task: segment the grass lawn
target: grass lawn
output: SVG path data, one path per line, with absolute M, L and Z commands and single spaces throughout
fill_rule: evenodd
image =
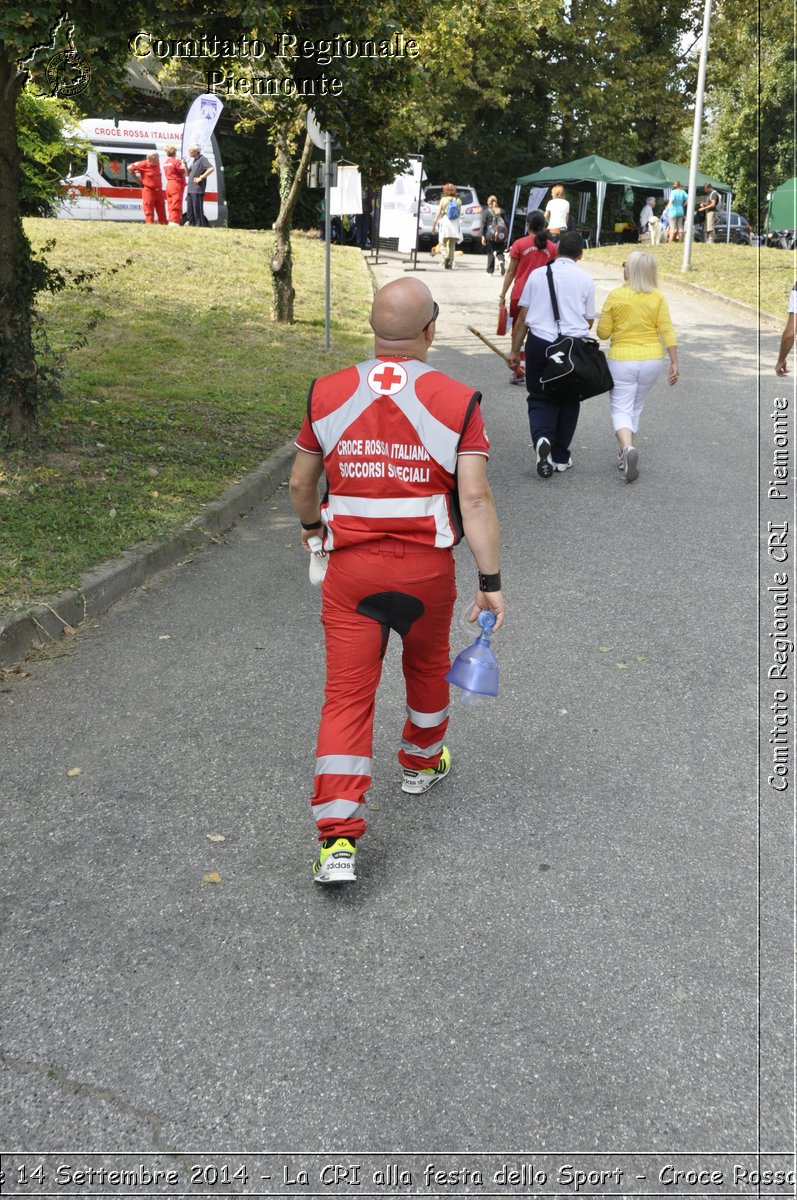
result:
M 65 402 L 43 419 L 41 443 L 35 453 L 0 455 L 0 614 L 79 583 L 80 573 L 142 540 L 160 537 L 172 526 L 184 523 L 296 432 L 303 418 L 310 379 L 367 356 L 372 343 L 366 320 L 372 292 L 369 274 L 358 250 L 334 246 L 332 256 L 332 351 L 324 352 L 324 246 L 318 240 L 298 235 L 293 238 L 296 323 L 290 328 L 271 321 L 270 236 L 264 231 L 154 227 L 132 224 L 33 219 L 25 227 L 35 249 L 53 237 L 57 243 L 47 256 L 53 265 L 98 272 L 88 293 L 72 289 L 41 299 L 53 346 L 66 354 Z
M 632 249 L 652 249 L 658 261 L 660 276 L 690 283 L 747 303 L 766 313 L 785 318 L 787 298 L 795 278 L 794 256 L 786 251 L 721 243 L 692 245 L 691 270 L 682 274 L 683 246 L 677 243 L 652 247 L 648 244 L 608 246 L 586 251 L 585 259 L 621 264 Z

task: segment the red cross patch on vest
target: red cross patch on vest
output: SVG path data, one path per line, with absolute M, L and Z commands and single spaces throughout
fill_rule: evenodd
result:
M 366 381 L 369 388 L 379 395 L 391 396 L 397 393 L 405 387 L 408 377 L 406 370 L 400 362 L 380 362 L 368 372 Z

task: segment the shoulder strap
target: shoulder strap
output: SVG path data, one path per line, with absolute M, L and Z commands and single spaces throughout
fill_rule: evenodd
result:
M 558 334 L 561 336 L 560 317 L 555 291 L 552 274 L 552 268 L 549 263 L 546 267 L 547 280 Z

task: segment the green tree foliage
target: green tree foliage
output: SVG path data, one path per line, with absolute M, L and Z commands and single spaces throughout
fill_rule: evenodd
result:
M 20 95 L 17 107 L 18 131 L 18 142 L 21 153 L 20 170 L 20 211 L 22 216 L 49 215 L 62 193 L 60 181 L 69 173 L 70 165 L 84 155 L 86 146 L 78 139 L 65 137 L 65 129 L 80 119 L 76 109 L 70 101 L 44 95 L 32 86 L 26 86 Z
M 356 162 L 369 185 L 376 187 L 393 178 L 399 165 L 425 140 L 440 144 L 464 125 L 468 111 L 485 100 L 498 107 L 506 104 L 506 74 L 501 40 L 505 31 L 504 7 L 492 0 L 480 4 L 431 7 L 417 0 L 391 0 L 376 7 L 367 0 L 351 0 L 344 4 L 275 6 L 265 14 L 253 32 L 272 52 L 256 59 L 225 62 L 219 86 L 228 111 L 235 114 L 237 131 L 249 134 L 265 129 L 279 180 L 279 209 L 273 225 L 274 241 L 271 263 L 275 318 L 289 321 L 293 319 L 290 231 L 312 145 L 305 136 L 305 114 L 311 106 L 321 127 L 334 133 L 336 152 Z M 335 39 L 402 45 L 401 38 L 417 41 L 417 53 L 393 53 L 383 56 L 345 54 L 335 49 Z M 204 64 L 176 60 L 168 68 L 169 83 L 186 88 L 205 86 Z M 263 78 L 284 79 L 290 93 L 281 97 L 262 93 Z M 229 31 L 229 22 L 219 16 L 207 31 L 220 37 Z M 174 37 L 185 34 L 175 17 L 162 32 Z M 519 27 L 533 37 L 533 24 L 527 15 Z M 530 0 L 524 11 L 529 15 L 542 0 Z M 338 94 L 327 85 L 334 79 L 340 85 Z M 301 53 L 305 42 L 314 47 L 308 54 Z M 328 54 L 320 46 L 329 42 Z
M 475 184 L 482 196 L 492 189 L 508 197 L 517 175 L 593 153 L 634 165 L 657 157 L 670 158 L 691 99 L 694 68 L 681 46 L 693 33 L 697 14 L 678 5 L 658 6 L 653 14 L 636 0 L 561 0 L 545 7 L 493 5 L 497 22 L 502 22 L 502 34 L 493 34 L 491 45 L 499 50 L 502 62 L 497 74 L 504 98 L 496 98 L 489 88 L 495 69 L 491 61 L 476 60 L 476 71 L 484 70 L 483 85 L 466 108 L 455 139 L 439 151 L 431 141 L 426 146 L 428 169 L 435 178 L 453 178 Z
M 33 257 L 21 225 L 22 157 L 18 136 L 19 100 L 27 81 L 45 85 L 48 66 L 57 55 L 66 79 L 80 66 L 76 61 L 77 45 L 99 81 L 106 80 L 111 88 L 121 76 L 127 46 L 118 39 L 119 7 L 113 0 L 92 0 L 92 4 L 83 6 L 80 23 L 56 18 L 51 3 L 34 1 L 23 5 L 9 4 L 0 9 L 0 441 L 24 442 L 35 432 L 38 410 L 53 394 L 52 374 L 44 368 L 35 343 L 34 305 L 38 291 L 62 285 L 43 262 Z M 128 14 L 133 20 L 148 11 L 143 4 L 130 4 Z
M 304 132 L 306 108 L 312 106 L 321 126 L 335 132 L 337 149 L 359 165 L 368 183 L 377 186 L 391 177 L 408 153 L 424 151 L 429 174 L 475 183 L 483 194 L 508 188 L 518 173 L 593 151 L 633 162 L 652 157 L 672 157 L 674 135 L 691 103 L 686 84 L 691 67 L 680 48 L 697 15 L 675 4 L 648 11 L 635 0 L 476 0 L 472 3 L 430 5 L 427 0 L 363 0 L 318 4 L 227 0 L 222 12 L 200 0 L 129 0 L 124 7 L 124 32 L 115 0 L 75 5 L 74 41 L 63 28 L 54 43 L 52 0 L 11 0 L 0 12 L 0 435 L 22 436 L 33 428 L 39 375 L 27 319 L 39 285 L 21 229 L 19 126 L 23 140 L 31 124 L 19 99 L 28 77 L 41 85 L 54 48 L 86 57 L 93 76 L 84 101 L 98 114 L 122 110 L 129 33 L 147 28 L 157 38 L 256 36 L 270 50 L 258 59 L 175 64 L 184 99 L 208 88 L 207 67 L 222 67 L 240 82 L 250 77 L 249 95 L 223 94 L 227 114 L 233 113 L 241 129 L 269 141 L 279 199 L 271 260 L 275 315 L 281 320 L 292 320 L 290 230 L 311 148 Z M 324 62 L 318 52 L 276 54 L 278 36 L 287 35 L 293 46 L 338 38 L 390 40 L 397 35 L 417 39 L 419 54 L 375 58 L 341 55 Z M 290 94 L 270 98 L 256 94 L 256 78 L 282 77 Z M 343 94 L 320 88 L 323 80 L 340 79 Z M 230 156 L 231 171 L 245 181 L 247 171 Z M 49 159 L 51 176 L 60 172 L 58 154 Z M 724 6 L 742 6 L 746 0 L 716 0 Z M 251 188 L 266 190 L 263 179 L 252 179 Z
M 700 168 L 734 187 L 734 205 L 761 227 L 765 218 L 767 193 L 795 174 L 794 155 L 794 40 L 791 8 L 778 0 L 762 0 L 755 5 L 749 0 L 719 0 L 712 21 L 707 71 L 708 85 L 706 99 L 707 126 L 701 149 Z

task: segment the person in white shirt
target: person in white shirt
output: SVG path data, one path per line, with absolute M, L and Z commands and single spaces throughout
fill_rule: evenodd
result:
M 659 240 L 660 220 L 655 214 L 656 196 L 649 196 L 640 212 L 639 219 L 639 232 L 642 237 L 649 234 L 651 244 L 657 244 Z
M 775 369 L 776 375 L 783 376 L 788 375 L 787 357 L 797 337 L 797 283 L 796 281 L 789 295 L 786 324 L 782 333 L 779 354 Z
M 566 232 L 570 208 L 569 202 L 564 197 L 564 188 L 558 184 L 551 188 L 551 197 L 544 212 L 547 221 L 549 234 L 556 240 L 560 234 Z
M 580 400 L 553 399 L 546 394 L 539 381 L 546 363 L 545 350 L 562 335 L 587 337 L 595 317 L 595 288 L 591 277 L 576 264 L 583 254 L 583 237 L 575 231 L 561 234 L 557 258 L 551 266 L 531 272 L 521 296 L 518 315 L 514 325 L 509 366 L 516 370 L 524 334 L 526 338 L 525 355 L 529 421 L 532 441 L 536 454 L 536 472 L 542 478 L 550 478 L 555 471 L 564 472 L 572 466 L 570 447 L 580 413 Z M 548 280 L 550 270 L 560 315 L 558 330 L 554 316 Z

